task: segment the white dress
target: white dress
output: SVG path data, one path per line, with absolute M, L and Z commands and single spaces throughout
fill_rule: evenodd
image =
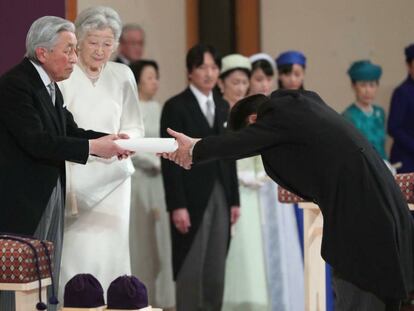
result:
M 265 311 L 270 310 L 270 304 L 267 287 L 266 270 L 262 232 L 262 220 L 260 204 L 260 190 L 266 177 L 264 173 L 261 158 L 259 156 L 237 160 L 237 170 L 240 187 L 241 215 L 234 227 L 234 232 L 229 251 L 226 263 L 225 287 L 222 311 L 229 311 L 244 310 Z
M 137 153 L 132 159 L 136 170 L 132 177 L 132 188 L 130 238 L 132 273 L 138 277 L 146 286 L 149 293 L 149 303 L 153 306 L 164 308 L 172 308 L 175 304 L 175 295 L 172 269 L 171 244 L 169 215 L 166 210 L 161 171 L 161 159 L 154 154 L 144 153 Z M 145 137 L 160 137 L 160 126 L 161 106 L 157 101 L 140 102 L 140 109 L 144 120 L 145 130 Z
M 86 165 L 67 163 L 67 198 L 65 216 L 65 225 L 59 293 L 61 304 L 65 283 L 78 273 L 91 273 L 100 281 L 105 292 L 108 288 L 111 281 L 121 275 L 131 273 L 129 241 L 130 202 L 131 188 L 131 176 L 134 171 L 133 165 L 130 159 L 120 161 L 115 157 L 108 160 L 90 156 Z M 68 110 L 72 112 L 75 120 L 80 127 L 108 133 L 126 133 L 131 137 L 142 137 L 144 133 L 143 123 L 138 104 L 138 94 L 134 77 L 130 69 L 125 65 L 112 62 L 108 62 L 103 68 L 98 81 L 94 85 L 77 64 L 69 79 L 59 83 Z

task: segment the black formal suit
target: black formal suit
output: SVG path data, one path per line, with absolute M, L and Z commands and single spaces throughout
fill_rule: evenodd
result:
M 167 208 L 170 212 L 179 208 L 187 208 L 190 215 L 191 225 L 189 233 L 181 235 L 172 223 L 173 265 L 175 278 L 191 246 L 198 228 L 203 219 L 203 215 L 212 192 L 215 182 L 219 181 L 225 190 L 228 206 L 239 205 L 239 198 L 237 174 L 234 161 L 221 160 L 198 166 L 193 170 L 187 171 L 170 161 L 162 160 L 162 172 L 164 184 Z M 219 135 L 224 133 L 229 109 L 228 104 L 219 96 L 214 96 L 215 108 L 215 116 L 214 127 L 211 128 L 201 110 L 198 102 L 191 90 L 187 88 L 181 93 L 168 100 L 163 109 L 161 119 L 161 137 L 170 137 L 165 130 L 169 127 L 194 137 L 205 137 L 211 135 Z
M 63 105 L 63 97 L 56 84 L 56 98 L 54 107 L 48 91 L 41 79 L 36 69 L 26 57 L 23 61 L 0 78 L 0 173 L 0 232 L 10 232 L 22 234 L 33 234 L 40 220 L 53 189 L 56 185 L 59 176 L 65 190 L 65 160 L 85 164 L 88 158 L 89 148 L 88 139 L 98 138 L 105 134 L 78 128 L 71 114 Z
M 261 154 L 266 173 L 280 185 L 301 196 L 318 204 L 324 216 L 324 223 L 322 247 L 322 256 L 342 278 L 383 299 L 398 299 L 406 297 L 408 292 L 414 289 L 414 247 L 413 243 L 414 225 L 407 205 L 393 177 L 371 145 L 352 125 L 324 103 L 316 93 L 305 91 L 276 91 L 271 96 L 271 100 L 260 107 L 256 123 L 242 130 L 217 137 L 206 138 L 196 144 L 193 152 L 194 169 L 200 162 L 226 157 L 241 157 L 256 154 Z
M 114 62 L 121 63 L 129 66 L 129 64 L 124 61 L 125 60 L 120 57 L 118 55 L 114 60 Z

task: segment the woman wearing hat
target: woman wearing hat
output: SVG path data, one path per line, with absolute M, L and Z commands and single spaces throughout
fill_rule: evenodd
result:
M 348 74 L 351 80 L 353 90 L 355 94 L 355 102 L 348 107 L 343 113 L 343 116 L 353 124 L 368 140 L 383 159 L 387 159 L 385 151 L 385 114 L 383 108 L 374 104 L 382 71 L 381 67 L 372 63 L 368 60 L 361 60 L 353 63 L 348 70 Z
M 278 72 L 278 85 L 280 89 L 296 90 L 304 88 L 304 82 L 306 63 L 306 56 L 301 52 L 292 50 L 281 53 L 276 59 L 276 61 Z
M 261 220 L 259 201 L 259 189 L 263 183 L 258 175 L 258 170 L 262 170 L 260 158 L 253 157 L 237 161 L 237 171 L 240 188 L 240 198 L 243 209 L 241 218 L 232 228 L 233 236 L 228 255 L 226 267 L 224 299 L 222 310 L 226 311 L 235 310 L 240 310 L 242 306 L 250 310 L 267 310 L 268 304 L 264 255 L 262 243 Z M 239 54 L 232 54 L 222 58 L 222 67 L 218 84 L 224 98 L 231 107 L 238 101 L 245 97 L 248 91 L 251 66 L 249 59 Z
M 274 84 L 275 66 L 273 60 L 269 54 L 263 53 L 258 53 L 253 55 L 249 58 L 252 67 L 251 72 L 250 82 L 249 95 L 260 94 L 269 95 L 275 88 Z

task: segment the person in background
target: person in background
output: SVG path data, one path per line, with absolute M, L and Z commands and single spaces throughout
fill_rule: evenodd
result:
M 252 65 L 251 75 L 250 78 L 249 95 L 260 94 L 269 95 L 273 91 L 275 87 L 274 83 L 275 67 L 274 62 L 270 55 L 263 53 L 259 53 L 252 55 L 249 59 Z
M 154 154 L 144 153 L 136 153 L 132 159 L 136 170 L 132 177 L 131 215 L 130 224 L 130 241 L 132 274 L 138 276 L 148 289 L 149 304 L 165 309 L 169 309 L 175 306 L 175 298 L 173 278 L 172 274 L 170 224 L 165 204 L 161 172 L 161 159 Z M 134 74 L 138 88 L 140 110 L 142 114 L 145 128 L 145 137 L 159 137 L 160 131 L 161 104 L 154 99 L 159 88 L 159 71 L 158 64 L 152 60 L 141 60 L 131 64 L 130 68 Z
M 414 43 L 405 48 L 405 57 L 408 74 L 406 79 L 395 89 L 392 96 L 388 121 L 388 133 L 393 139 L 393 144 L 391 149 L 390 158 L 390 163 L 400 163 L 400 166 L 397 170 L 398 173 L 403 173 L 414 172 L 414 88 Z
M 131 176 L 134 170 L 131 159 L 120 162 L 89 157 L 87 167 L 68 163 L 68 200 L 66 205 L 65 234 L 62 259 L 61 282 L 62 288 L 76 273 L 91 273 L 99 279 L 105 291 L 113 279 L 120 275 L 131 273 L 129 242 L 129 232 L 131 189 Z M 118 12 L 108 7 L 97 6 L 88 8 L 79 14 L 75 22 L 78 40 L 77 51 L 80 60 L 75 67 L 72 76 L 59 84 L 68 109 L 79 120 L 79 124 L 91 124 L 102 131 L 127 133 L 131 138 L 144 136 L 144 127 L 138 104 L 137 86 L 132 71 L 125 65 L 109 61 L 111 55 L 116 48 L 122 25 Z
M 237 223 L 232 226 L 233 237 L 230 247 L 226 265 L 225 287 L 222 311 L 226 311 L 246 309 L 253 310 L 268 310 L 267 284 L 266 280 L 264 254 L 261 227 L 262 222 L 259 201 L 259 190 L 263 182 L 258 175 L 262 167 L 260 157 L 253 157 L 237 161 L 237 172 L 240 188 L 240 203 L 243 208 L 241 217 Z M 218 83 L 224 99 L 233 107 L 237 102 L 245 97 L 249 88 L 249 81 L 251 66 L 249 59 L 239 54 L 232 54 L 224 57 Z
M 393 143 L 390 155 L 390 162 L 396 165 L 398 173 L 407 173 L 414 172 L 414 101 L 414 43 L 405 48 L 405 59 L 408 73 L 407 77 L 394 91 L 392 96 L 388 121 L 388 133 L 393 139 Z M 405 304 L 410 305 L 414 304 L 414 292 L 411 292 L 410 299 L 404 302 Z M 411 213 L 414 218 L 414 212 L 411 212 Z
M 234 106 L 236 102 L 240 100 L 246 96 L 249 86 L 249 80 L 251 72 L 251 65 L 249 59 L 239 54 L 232 54 L 225 56 L 222 60 L 222 66 L 218 82 L 218 85 L 221 92 L 224 100 L 226 100 L 230 107 L 230 109 Z
M 304 83 L 306 64 L 306 59 L 305 55 L 301 52 L 292 50 L 281 53 L 276 59 L 277 68 L 278 72 L 278 85 L 279 89 L 292 90 L 304 89 Z
M 115 62 L 122 63 L 128 65 L 141 59 L 143 55 L 145 46 L 145 33 L 143 28 L 138 24 L 132 23 L 128 23 L 123 26 L 119 43 L 118 52 Z
M 230 225 L 236 223 L 239 215 L 239 197 L 235 162 L 227 160 L 214 161 L 205 164 L 190 172 L 169 161 L 162 159 L 162 170 L 167 208 L 171 215 L 172 229 L 172 242 L 174 277 L 176 281 L 176 303 L 178 311 L 197 310 L 221 310 L 224 286 L 225 265 L 230 236 Z M 182 132 L 203 137 L 210 135 L 222 135 L 226 129 L 229 106 L 222 98 L 213 92 L 220 72 L 221 60 L 215 48 L 209 45 L 197 44 L 188 51 L 186 59 L 189 87 L 167 101 L 163 108 L 161 118 L 161 137 L 168 137 L 167 128 L 179 128 Z
M 364 135 L 383 159 L 386 160 L 387 158 L 385 151 L 385 114 L 383 108 L 375 104 L 374 104 L 376 95 L 378 90 L 379 82 L 382 72 L 382 68 L 368 60 L 361 60 L 353 63 L 348 70 L 348 74 L 351 80 L 353 90 L 355 94 L 355 102 L 348 107 L 342 114 L 348 120 Z

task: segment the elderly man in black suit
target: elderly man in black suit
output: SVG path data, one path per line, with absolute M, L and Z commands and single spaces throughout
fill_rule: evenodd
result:
M 69 77 L 77 60 L 75 29 L 72 23 L 59 17 L 45 16 L 35 21 L 28 32 L 26 40 L 26 56 L 23 61 L 0 78 L 0 139 L 1 143 L 0 156 L 0 191 L 1 195 L 0 232 L 30 235 L 54 242 L 55 249 L 54 274 L 56 279 L 59 275 L 63 230 L 63 215 L 65 195 L 65 160 L 85 164 L 90 154 L 108 158 L 117 156 L 121 159 L 128 156 L 129 152 L 117 146 L 114 141 L 119 138 L 127 138 L 125 134 L 111 135 L 78 128 L 71 114 L 64 106 L 62 95 L 56 83 Z M 7 299 L 2 295 L 0 309 L 4 311 L 14 309 L 11 297 Z
M 202 165 L 191 171 L 187 171 L 169 161 L 162 160 L 162 168 L 167 208 L 171 215 L 172 231 L 173 268 L 176 281 L 177 311 L 204 310 L 221 310 L 224 287 L 225 262 L 230 238 L 230 224 L 236 222 L 239 214 L 239 199 L 237 175 L 234 161 L 225 161 L 221 160 Z M 186 61 L 190 85 L 184 91 L 168 100 L 163 109 L 161 119 L 161 137 L 169 136 L 165 130 L 169 127 L 176 128 L 189 135 L 201 137 L 224 134 L 228 116 L 229 106 L 222 98 L 214 93 L 214 88 L 217 82 L 221 61 L 215 49 L 210 45 L 198 44 L 189 50 Z
M 400 300 L 404 299 L 414 288 L 414 225 L 406 202 L 389 170 L 368 141 L 351 125 L 333 110 L 316 94 L 316 93 L 303 91 L 275 91 L 270 99 L 263 95 L 255 95 L 238 102 L 231 111 L 230 126 L 234 131 L 221 136 L 193 139 L 169 129 L 170 134 L 176 137 L 179 143 L 179 149 L 176 153 L 163 155 L 189 169 L 194 162 L 194 169 L 203 162 L 231 157 L 244 157 L 261 154 L 267 174 L 280 185 L 308 200 L 318 204 L 324 216 L 324 230 L 321 253 L 324 258 L 335 270 L 334 284 L 336 295 L 336 311 L 375 310 L 399 311 Z

